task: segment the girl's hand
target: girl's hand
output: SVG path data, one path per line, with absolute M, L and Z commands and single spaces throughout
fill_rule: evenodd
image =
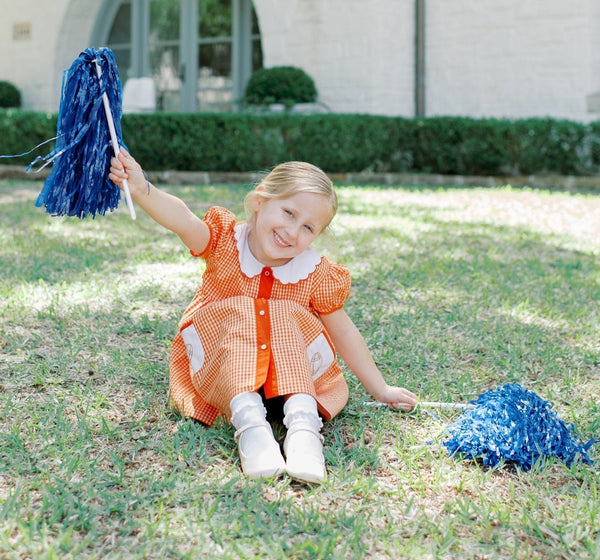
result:
M 109 179 L 115 183 L 118 187 L 122 189 L 123 180 L 127 180 L 131 194 L 134 199 L 147 192 L 148 188 L 148 182 L 141 167 L 136 161 L 125 149 L 121 148 L 118 156 L 111 159 L 111 163 Z
M 119 155 L 111 159 L 111 164 L 109 178 L 122 189 L 122 181 L 127 180 L 132 199 L 153 219 L 162 226 L 177 234 L 188 248 L 195 254 L 202 254 L 210 241 L 210 230 L 203 220 L 191 212 L 184 202 L 177 197 L 154 187 L 147 179 L 141 167 L 131 155 L 125 150 L 121 149 Z
M 410 412 L 415 408 L 418 399 L 417 395 L 406 389 L 399 387 L 390 386 L 388 385 L 384 391 L 379 395 L 377 395 L 377 400 L 387 404 L 391 409 L 400 410 L 404 412 Z

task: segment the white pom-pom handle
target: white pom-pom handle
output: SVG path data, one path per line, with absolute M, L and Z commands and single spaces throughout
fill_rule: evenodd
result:
M 442 409 L 457 409 L 461 410 L 465 409 L 472 409 L 475 405 L 468 403 L 460 403 L 440 402 L 422 401 L 418 401 L 416 407 Z M 368 406 L 387 406 L 389 403 L 385 403 L 376 401 L 369 401 L 365 403 Z
M 104 92 L 102 96 L 104 108 L 111 138 L 111 142 L 115 156 L 115 157 L 119 155 L 120 149 L 113 118 L 107 94 Z M 134 220 L 136 219 L 136 214 L 133 202 L 131 196 L 127 180 L 124 180 L 122 184 L 127 204 L 131 218 Z M 98 77 L 101 78 L 102 72 L 97 60 L 94 60 Z
M 459 403 L 441 402 L 419 401 L 416 406 L 427 408 L 448 409 L 472 409 L 475 405 L 468 403 Z

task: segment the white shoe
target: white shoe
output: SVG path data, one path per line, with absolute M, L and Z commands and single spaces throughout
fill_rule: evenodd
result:
M 255 479 L 262 478 L 269 478 L 281 475 L 285 469 L 285 463 L 279 445 L 275 439 L 270 425 L 266 420 L 266 411 L 261 398 L 257 393 L 243 393 L 232 399 L 231 404 L 232 415 L 231 419 L 232 423 L 237 429 L 235 433 L 235 440 L 237 444 L 243 472 L 248 476 Z
M 289 476 L 298 481 L 310 483 L 323 483 L 326 478 L 326 470 L 323 452 L 323 439 L 320 433 L 322 422 L 318 415 L 316 401 L 311 395 L 300 394 L 289 397 L 284 406 L 284 424 L 288 430 L 283 446 L 286 457 L 286 471 Z

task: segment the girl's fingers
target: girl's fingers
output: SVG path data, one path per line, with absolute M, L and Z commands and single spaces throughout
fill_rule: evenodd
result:
M 408 403 L 394 402 L 396 403 L 388 403 L 389 407 L 395 410 L 400 410 L 404 412 L 409 412 L 413 410 L 415 406 Z
M 116 158 L 112 157 L 111 162 L 110 172 L 114 174 L 125 172 L 123 166 L 120 161 Z

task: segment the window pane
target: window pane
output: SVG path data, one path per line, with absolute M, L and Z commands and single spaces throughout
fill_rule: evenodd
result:
M 257 17 L 256 12 L 253 5 L 251 10 L 252 16 L 252 70 L 255 71 L 263 67 L 263 59 L 262 46 L 260 38 L 260 30 Z
M 228 77 L 216 77 L 212 76 L 202 81 L 205 85 L 211 85 L 214 87 L 204 87 L 198 90 L 198 107 L 199 111 L 210 112 L 216 111 L 221 112 L 231 111 L 233 107 L 232 80 Z
M 232 51 L 231 41 L 232 19 L 231 0 L 199 0 L 199 11 L 198 32 L 199 36 L 198 53 L 199 72 L 198 95 L 198 110 L 203 111 L 231 111 L 233 107 L 231 56 Z
M 202 42 L 199 47 L 199 58 L 200 62 L 199 77 L 198 105 L 201 111 L 230 111 L 233 105 L 231 69 L 231 42 L 227 40 L 210 42 Z
M 212 75 L 223 76 L 229 76 L 231 73 L 231 41 L 227 40 L 223 40 L 207 43 L 201 42 L 199 49 L 199 63 L 201 72 L 208 73 Z
M 263 60 L 262 47 L 261 43 L 260 38 L 252 39 L 252 70 L 255 71 L 263 67 Z
M 150 51 L 150 65 L 153 79 L 156 85 L 157 93 L 157 109 L 165 111 L 178 111 L 180 108 L 180 96 L 181 80 L 179 74 L 180 63 L 178 46 L 153 46 Z
M 114 54 L 116 63 L 118 68 L 121 81 L 123 85 L 129 76 L 131 65 L 131 48 L 126 48 L 110 47 Z
M 260 33 L 259 25 L 257 16 L 253 4 L 251 8 L 252 16 L 252 34 L 258 36 Z
M 152 0 L 150 7 L 150 43 L 155 42 L 175 40 L 179 39 L 180 3 L 178 0 Z
M 128 78 L 131 66 L 131 37 L 130 33 L 131 19 L 131 4 L 128 2 L 121 4 L 116 14 L 109 33 L 106 45 L 113 51 L 122 83 Z
M 198 29 L 200 38 L 230 37 L 232 32 L 231 29 L 232 23 L 231 0 L 199 0 L 199 25 Z
M 131 3 L 123 3 L 118 10 L 109 33 L 108 40 L 108 44 L 121 43 L 130 43 L 131 12 Z
M 180 91 L 182 83 L 180 76 L 181 65 L 179 43 L 180 4 L 179 0 L 152 0 L 150 4 L 149 64 L 151 73 L 156 86 L 157 100 L 157 109 L 164 111 L 180 111 Z

